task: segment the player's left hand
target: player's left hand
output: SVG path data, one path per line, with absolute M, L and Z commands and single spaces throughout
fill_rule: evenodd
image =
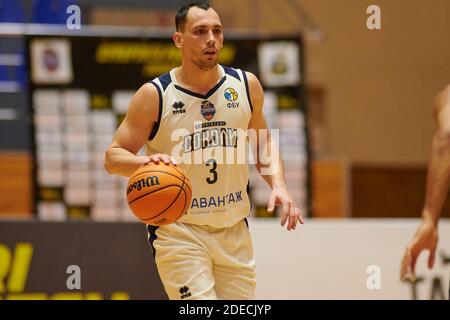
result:
M 427 221 L 423 221 L 419 226 L 413 238 L 407 248 L 404 255 L 401 263 L 401 267 L 400 276 L 401 280 L 409 280 L 414 283 L 415 279 L 415 268 L 417 260 L 420 254 L 424 250 L 429 250 L 428 268 L 432 268 L 434 264 L 435 260 L 435 256 L 438 240 L 438 234 L 437 225 L 433 222 Z
M 295 230 L 297 223 L 304 224 L 304 221 L 300 210 L 292 199 L 288 192 L 285 188 L 274 188 L 271 194 L 268 205 L 268 212 L 272 213 L 276 205 L 282 205 L 281 226 L 284 226 L 288 220 L 287 229 L 288 231 Z

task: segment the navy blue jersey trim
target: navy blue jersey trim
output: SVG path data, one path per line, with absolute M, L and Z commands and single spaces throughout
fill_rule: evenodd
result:
M 153 256 L 154 258 L 156 254 L 156 250 L 153 244 L 154 242 L 157 238 L 156 231 L 159 227 L 157 226 L 147 225 L 147 231 L 149 232 L 149 236 L 148 240 L 152 250 Z
M 158 78 L 163 88 L 164 93 L 165 92 L 167 88 L 172 81 L 171 77 L 169 72 L 168 72 L 158 77 Z
M 246 188 L 247 195 L 250 203 L 250 211 L 249 216 L 253 208 L 253 204 L 251 200 L 249 199 L 251 198 L 250 195 L 250 180 L 249 178 Z
M 250 108 L 251 110 L 252 113 L 253 111 L 253 106 L 251 101 L 251 97 L 250 94 L 248 81 L 247 76 L 245 71 L 243 70 L 242 72 L 245 84 L 246 91 Z
M 224 66 L 222 66 L 226 74 L 227 74 L 235 78 L 240 81 L 241 81 L 241 80 L 237 71 L 234 69 L 230 67 Z
M 155 82 L 151 81 L 150 80 L 151 85 L 152 83 L 156 88 L 158 92 L 159 100 L 159 109 L 158 118 L 156 122 L 155 122 L 149 137 L 149 140 L 152 140 L 156 135 L 159 129 L 160 124 L 163 110 L 163 96 L 160 88 Z
M 184 88 L 177 85 L 174 85 L 176 89 L 177 89 L 189 95 L 202 99 L 207 99 L 217 91 L 224 82 L 226 79 L 226 77 L 223 77 L 220 81 L 220 82 L 215 85 L 206 95 L 202 95 L 198 93 L 196 93 Z

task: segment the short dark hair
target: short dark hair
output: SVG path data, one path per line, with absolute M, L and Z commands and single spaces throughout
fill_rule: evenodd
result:
M 178 31 L 183 30 L 187 20 L 187 15 L 190 8 L 195 6 L 202 9 L 207 10 L 211 7 L 207 2 L 191 2 L 181 7 L 177 12 L 175 18 L 176 31 Z

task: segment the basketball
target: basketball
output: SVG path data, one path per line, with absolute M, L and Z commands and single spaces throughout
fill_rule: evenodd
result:
M 130 209 L 137 218 L 144 223 L 156 226 L 168 224 L 175 222 L 182 214 L 186 212 L 191 202 L 192 192 L 191 182 L 187 177 L 183 170 L 171 164 L 167 165 L 161 161 L 158 165 L 152 162 L 135 171 L 129 180 L 127 187 L 127 199 Z

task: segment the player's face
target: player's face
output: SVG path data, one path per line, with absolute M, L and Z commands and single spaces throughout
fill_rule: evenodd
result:
M 217 65 L 219 56 L 223 43 L 223 35 L 222 31 L 223 27 L 221 23 L 220 18 L 216 12 L 211 8 L 204 10 L 193 6 L 189 11 L 187 16 L 187 20 L 184 31 L 181 33 L 182 39 L 182 51 L 183 59 L 189 59 L 198 67 L 203 70 L 209 70 Z

